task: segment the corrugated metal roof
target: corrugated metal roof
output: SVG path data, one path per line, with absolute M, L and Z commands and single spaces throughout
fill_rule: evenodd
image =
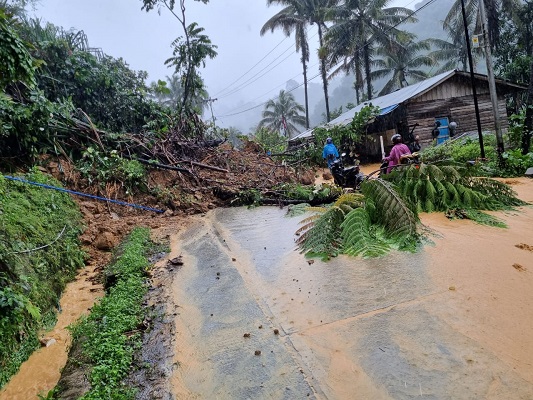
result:
M 416 83 L 383 96 L 378 97 L 366 102 L 362 103 L 342 114 L 328 123 L 327 125 L 348 125 L 353 119 L 355 113 L 360 111 L 365 106 L 371 104 L 380 107 L 382 115 L 393 110 L 392 108 L 386 111 L 389 107 L 397 106 L 410 99 L 426 92 L 443 81 L 447 79 L 456 73 L 456 70 L 451 70 L 440 74 L 428 79 Z M 313 129 L 311 129 L 301 133 L 290 140 L 292 140 L 309 137 L 312 135 Z

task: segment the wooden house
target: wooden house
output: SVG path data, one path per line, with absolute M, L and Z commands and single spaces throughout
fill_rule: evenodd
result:
M 391 146 L 391 136 L 397 133 L 403 136 L 405 144 L 412 140 L 412 135 L 418 135 L 423 148 L 433 143 L 432 131 L 436 121 L 440 122 L 439 135 L 436 141 L 442 143 L 450 138 L 449 124 L 454 121 L 457 129 L 451 134 L 456 136 L 469 132 L 477 132 L 477 126 L 470 74 L 466 72 L 452 70 L 413 84 L 386 95 L 375 98 L 368 102 L 362 103 L 331 121 L 328 125 L 349 124 L 352 120 L 354 115 L 366 105 L 378 106 L 381 110 L 380 115 L 367 126 L 367 133 L 358 151 L 364 154 L 369 159 L 377 159 L 381 157 L 380 135 L 387 151 Z M 488 86 L 487 75 L 475 74 L 476 89 L 482 131 L 494 131 L 494 116 Z M 506 96 L 528 88 L 502 80 L 496 80 L 501 128 L 506 131 L 508 124 L 506 108 Z M 312 129 L 293 137 L 290 142 L 312 137 Z

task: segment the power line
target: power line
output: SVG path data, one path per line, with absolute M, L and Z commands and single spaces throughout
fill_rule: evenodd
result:
M 252 70 L 260 63 L 278 47 L 289 37 L 285 36 L 279 43 L 262 58 L 247 71 L 230 84 L 226 87 L 218 92 L 216 96 L 222 93 L 232 86 L 237 82 L 243 78 L 245 76 Z
M 390 27 L 383 32 L 378 32 L 381 34 L 385 34 L 402 24 L 407 20 L 416 14 L 436 1 L 437 0 L 430 0 L 418 9 L 413 11 L 413 12 L 396 24 Z M 268 101 L 278 99 L 279 95 L 260 104 L 238 112 L 233 113 L 220 116 L 216 118 L 220 118 L 238 115 L 249 111 L 265 105 Z M 375 35 L 372 35 L 365 43 L 365 44 L 354 50 L 357 52 L 361 51 L 364 48 L 369 46 L 372 42 L 372 40 Z M 291 92 L 304 85 L 305 82 L 302 83 L 287 91 L 287 92 Z M 316 78 L 322 74 L 320 72 L 308 79 L 308 83 Z M 344 61 L 341 61 L 331 68 L 332 69 L 340 65 Z M 300 77 L 300 74 L 296 75 Z
M 294 54 L 297 54 L 296 50 L 290 54 L 267 71 L 263 75 L 257 76 L 266 69 L 281 57 L 285 53 L 293 48 L 293 44 L 284 51 L 268 64 L 254 75 L 234 89 L 228 93 L 219 96 L 220 98 L 224 98 L 236 93 L 260 79 L 279 65 L 284 61 Z M 318 34 L 318 30 L 316 33 L 309 38 L 310 39 L 314 37 Z M 258 79 L 253 79 L 256 78 Z

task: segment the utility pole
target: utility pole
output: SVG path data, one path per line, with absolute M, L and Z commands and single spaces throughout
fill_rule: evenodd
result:
M 485 154 L 484 147 L 483 138 L 480 119 L 478 102 L 476 88 L 475 84 L 475 80 L 471 50 L 470 43 L 470 39 L 468 31 L 468 26 L 465 9 L 464 0 L 461 0 L 462 14 L 465 33 L 465 37 L 467 49 L 470 72 L 471 83 L 473 95 L 474 104 L 476 119 L 480 149 L 480 155 L 482 159 L 485 158 Z M 482 2 L 484 0 L 478 0 Z
M 498 100 L 493 68 L 491 48 L 488 34 L 488 30 L 485 9 L 484 0 L 478 0 L 481 20 L 482 24 L 482 29 L 483 45 L 485 49 L 485 54 L 488 76 L 488 82 L 490 95 L 494 116 L 494 120 L 497 143 L 497 151 L 499 162 L 502 163 L 503 159 L 502 155 L 504 151 L 504 147 L 503 138 L 501 130 L 501 126 L 499 117 Z

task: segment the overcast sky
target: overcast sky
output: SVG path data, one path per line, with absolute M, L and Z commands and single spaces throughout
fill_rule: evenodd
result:
M 224 126 L 224 115 L 239 112 L 276 96 L 289 79 L 294 79 L 299 83 L 303 82 L 300 55 L 294 51 L 294 37 L 286 38 L 280 31 L 270 32 L 261 37 L 259 32 L 264 23 L 282 8 L 273 6 L 267 7 L 265 0 L 211 0 L 208 4 L 187 0 L 187 24 L 197 22 L 217 47 L 218 56 L 212 60 L 208 59 L 206 67 L 201 73 L 211 97 L 219 99 L 212 105 L 220 125 Z M 160 14 L 155 10 L 148 13 L 141 11 L 142 0 L 40 0 L 35 11 L 35 15 L 66 29 L 72 28 L 85 31 L 91 47 L 99 47 L 107 54 L 125 59 L 132 69 L 148 71 L 149 77 L 148 82 L 172 75 L 173 70 L 164 66 L 164 61 L 172 55 L 171 42 L 183 34 L 180 24 L 168 10 L 162 8 Z M 318 62 L 316 58 L 316 27 L 311 27 L 309 33 L 312 56 L 309 68 L 309 76 L 318 75 Z M 412 8 L 415 0 L 396 0 Z

